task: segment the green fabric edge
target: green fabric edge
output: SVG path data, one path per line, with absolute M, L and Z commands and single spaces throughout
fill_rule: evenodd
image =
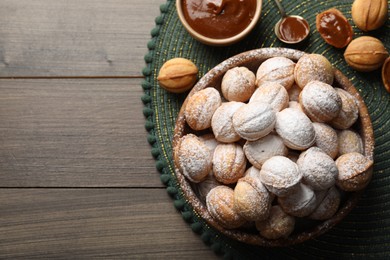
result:
M 162 182 L 166 187 L 167 193 L 172 197 L 174 206 L 182 216 L 184 220 L 188 223 L 193 231 L 199 235 L 203 242 L 211 248 L 217 255 L 221 256 L 225 259 L 258 259 L 260 253 L 265 253 L 268 255 L 261 255 L 261 258 L 268 259 L 279 257 L 295 259 L 296 258 L 288 254 L 292 251 L 299 251 L 299 246 L 288 247 L 290 251 L 286 251 L 284 255 L 282 247 L 281 252 L 274 254 L 272 249 L 265 249 L 254 246 L 244 244 L 225 237 L 217 231 L 210 227 L 202 220 L 185 200 L 181 190 L 175 178 L 174 174 L 170 174 L 170 170 L 167 165 L 167 162 L 160 156 L 163 151 L 158 147 L 154 129 L 153 112 L 150 95 L 153 84 L 150 82 L 152 73 L 151 68 L 153 61 L 153 54 L 156 42 L 159 36 L 159 32 L 161 27 L 164 22 L 165 16 L 169 9 L 170 5 L 174 5 L 175 0 L 166 0 L 168 1 L 160 6 L 160 15 L 155 20 L 155 26 L 151 31 L 152 39 L 147 43 L 148 51 L 144 58 L 146 65 L 142 71 L 145 79 L 141 84 L 145 94 L 140 98 L 144 104 L 143 113 L 146 119 L 145 128 L 148 132 L 147 140 L 151 146 L 151 153 L 156 161 L 156 167 L 160 174 L 160 178 Z M 343 256 L 351 257 L 355 254 L 351 253 Z M 297 255 L 303 257 L 305 253 Z M 249 254 L 243 254 L 243 250 Z M 236 250 L 237 246 L 241 250 Z M 305 256 L 310 257 L 310 253 Z M 364 92 L 360 94 L 366 95 Z

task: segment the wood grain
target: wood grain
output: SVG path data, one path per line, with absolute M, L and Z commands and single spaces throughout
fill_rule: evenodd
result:
M 143 93 L 139 79 L 0 79 L 0 187 L 162 187 L 151 152 L 151 148 L 146 139 L 147 133 L 144 127 L 145 119 L 142 112 L 143 104 L 140 98 Z
M 0 0 L 0 77 L 38 76 L 139 76 L 145 63 L 143 58 L 147 51 L 146 44 L 151 39 L 150 32 L 155 25 L 154 18 L 160 14 L 159 6 L 167 1 L 161 0 L 112 0 L 108 1 L 102 0 L 71 0 L 63 1 L 41 0 Z
M 141 189 L 137 190 L 129 189 L 0 189 L 0 258 L 13 259 L 17 257 L 26 259 L 37 258 L 89 258 L 159 259 L 210 259 L 217 258 L 214 254 L 189 227 L 174 208 L 170 199 L 164 189 Z
M 147 43 L 151 38 L 150 33 L 160 12 L 159 7 L 166 0 L 71 0 L 63 1 L 41 0 L 0 0 L 0 259 L 169 259 L 215 259 L 216 255 L 202 241 L 183 220 L 161 182 L 146 137 L 145 122 L 140 97 L 144 94 L 140 84 L 142 80 L 141 70 L 145 65 L 143 58 L 147 51 Z

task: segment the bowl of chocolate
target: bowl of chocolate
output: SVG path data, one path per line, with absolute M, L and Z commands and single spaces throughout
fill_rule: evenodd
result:
M 184 101 L 175 124 L 173 143 L 173 154 L 176 177 L 186 199 L 200 217 L 210 226 L 230 238 L 249 244 L 270 247 L 287 246 L 303 242 L 323 234 L 344 219 L 354 207 L 372 178 L 374 141 L 373 129 L 366 105 L 351 81 L 330 63 L 325 56 L 286 48 L 262 48 L 248 51 L 229 58 L 206 73 L 196 84 Z
M 225 46 L 233 44 L 241 40 L 249 34 L 259 21 L 262 7 L 262 1 L 256 0 L 208 0 L 204 1 L 192 0 L 176 0 L 176 7 L 177 13 L 182 24 L 192 37 L 205 44 L 215 46 Z

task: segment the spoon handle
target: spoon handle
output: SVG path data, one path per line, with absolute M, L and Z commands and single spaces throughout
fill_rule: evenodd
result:
M 280 13 L 283 18 L 287 16 L 285 11 L 279 0 L 275 0 L 275 2 L 278 8 Z

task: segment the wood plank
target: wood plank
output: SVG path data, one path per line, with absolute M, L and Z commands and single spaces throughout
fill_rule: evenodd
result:
M 215 255 L 190 228 L 173 206 L 172 201 L 163 189 L 0 189 L 0 258 L 10 259 L 21 258 L 25 259 L 40 258 L 59 258 L 63 259 L 76 258 L 99 258 L 150 259 L 217 259 Z
M 147 140 L 147 133 L 144 127 L 145 119 L 142 112 L 143 104 L 140 98 L 143 93 L 140 83 L 142 79 L 20 79 L 16 80 L 0 79 L 0 187 L 162 187 L 155 165 L 155 161 L 150 152 L 151 148 Z
M 143 58 L 147 51 L 146 43 L 151 39 L 150 32 L 155 25 L 155 17 L 160 14 L 159 6 L 167 1 L 163 0 L 107 0 L 71 0 L 63 1 L 41 0 L 0 0 L 0 77 L 35 76 L 126 76 L 141 75 L 141 70 L 145 65 Z

